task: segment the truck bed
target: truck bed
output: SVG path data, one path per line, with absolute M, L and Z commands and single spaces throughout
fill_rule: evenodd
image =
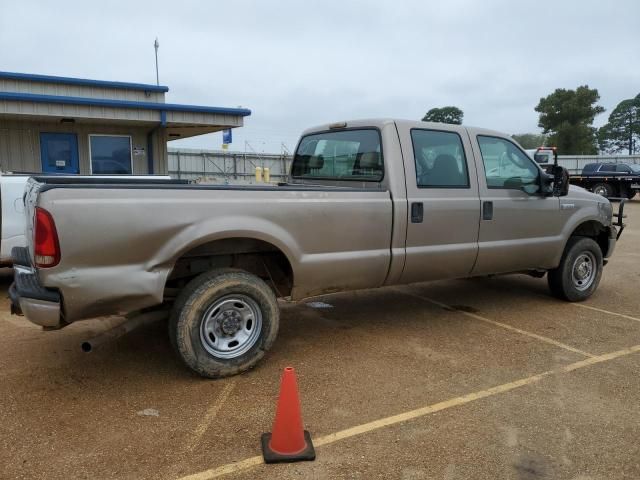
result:
M 136 310 L 163 302 L 164 286 L 178 259 L 194 250 L 219 239 L 252 238 L 283 252 L 296 272 L 291 297 L 298 298 L 333 291 L 375 287 L 384 284 L 390 266 L 393 217 L 390 191 L 379 188 L 287 184 L 275 186 L 204 185 L 175 181 L 68 180 L 36 177 L 31 182 L 27 208 L 41 207 L 50 212 L 55 220 L 62 258 L 57 266 L 38 270 L 43 287 L 61 290 L 67 321 Z

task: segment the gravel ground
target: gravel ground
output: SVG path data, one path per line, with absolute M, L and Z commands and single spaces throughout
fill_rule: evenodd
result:
M 80 342 L 114 325 L 114 319 L 81 322 L 60 331 L 43 332 L 23 318 L 10 316 L 8 299 L 0 304 L 0 464 L 0 478 L 83 478 L 172 479 L 205 472 L 195 478 L 211 478 L 216 468 L 232 464 L 226 478 L 263 479 L 311 478 L 486 479 L 595 479 L 640 478 L 640 351 L 624 350 L 640 344 L 640 200 L 628 204 L 628 226 L 607 269 L 597 294 L 582 306 L 559 302 L 548 295 L 545 280 L 514 276 L 440 282 L 328 296 L 313 300 L 330 305 L 283 304 L 281 332 L 275 346 L 256 369 L 237 377 L 211 382 L 196 377 L 179 365 L 171 351 L 164 323 L 143 327 L 88 354 L 81 353 Z M 281 370 L 288 365 L 296 367 L 306 427 L 319 442 L 316 462 L 279 465 L 249 465 L 260 452 L 259 435 L 271 429 Z M 365 431 L 336 441 L 326 435 L 359 426 Z M 414 413 L 383 425 L 378 420 L 408 412 Z M 7 290 L 12 273 L 6 270 L 0 288 Z M 433 411 L 416 409 L 436 405 Z

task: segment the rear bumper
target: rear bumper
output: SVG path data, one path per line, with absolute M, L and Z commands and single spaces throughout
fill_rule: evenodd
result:
M 32 298 L 21 297 L 16 293 L 16 300 L 12 297 L 12 313 L 24 315 L 28 320 L 37 325 L 49 328 L 57 328 L 61 326 L 60 315 L 60 303 L 41 300 Z
M 14 281 L 8 290 L 11 301 L 11 310 L 13 314 L 23 315 L 34 324 L 49 328 L 60 328 L 63 324 L 61 320 L 61 296 L 56 290 L 48 289 L 40 285 L 36 272 L 30 266 L 26 265 L 28 258 L 28 253 L 21 247 L 14 247 L 12 254 L 14 262 Z

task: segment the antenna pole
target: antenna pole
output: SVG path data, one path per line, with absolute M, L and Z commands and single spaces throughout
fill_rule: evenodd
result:
M 157 84 L 159 87 L 159 79 L 158 60 L 158 55 L 159 43 L 157 37 L 156 38 L 154 44 L 155 54 L 155 58 L 156 76 Z

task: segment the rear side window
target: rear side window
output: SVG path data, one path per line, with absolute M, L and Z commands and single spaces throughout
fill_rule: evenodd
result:
M 314 134 L 303 137 L 296 152 L 292 167 L 292 177 L 297 178 L 370 181 L 378 181 L 382 180 L 384 172 L 379 130 L 374 129 L 354 129 Z
M 411 133 L 416 171 L 417 187 L 422 188 L 469 188 L 469 182 L 466 157 L 460 136 L 454 132 L 449 132 L 432 130 L 412 129 Z
M 624 164 L 618 164 L 616 168 L 616 171 L 619 173 L 631 173 L 631 168 L 628 166 Z

